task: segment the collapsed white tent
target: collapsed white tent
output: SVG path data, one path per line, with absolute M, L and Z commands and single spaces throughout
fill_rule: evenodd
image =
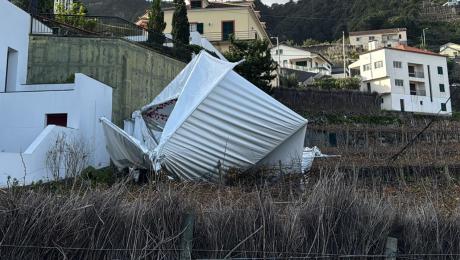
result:
M 138 166 L 143 159 L 131 159 L 133 154 L 150 160 L 149 164 L 157 171 L 161 169 L 183 180 L 215 180 L 219 178 L 219 173 L 231 168 L 245 170 L 255 166 L 288 165 L 295 167 L 300 171 L 307 120 L 291 110 L 268 95 L 232 70 L 238 64 L 220 60 L 202 51 L 182 71 L 152 102 L 133 114 L 133 120 L 125 125 L 125 131 L 108 124 L 109 122 L 102 120 L 108 142 L 117 143 L 107 147 L 113 160 L 120 160 L 125 166 L 127 161 L 132 161 L 132 166 Z M 137 145 L 136 152 L 130 153 L 129 158 L 122 158 L 124 153 L 120 149 L 133 149 L 132 144 Z M 122 140 L 127 138 L 136 142 Z

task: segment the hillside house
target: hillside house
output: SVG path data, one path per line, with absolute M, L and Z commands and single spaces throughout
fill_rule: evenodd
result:
M 352 71 L 360 75 L 362 82 L 361 87 L 361 91 L 381 93 L 382 99 L 381 109 L 388 110 L 429 114 L 433 114 L 450 115 L 452 111 L 449 99 L 450 93 L 449 81 L 446 57 L 442 55 L 429 51 L 402 45 L 393 48 L 387 47 L 373 49 L 360 55 L 359 60 L 349 66 Z
M 197 31 L 204 36 L 218 49 L 222 52 L 227 51 L 230 45 L 230 37 L 232 36 L 239 40 L 270 39 L 265 29 L 265 23 L 261 22 L 259 11 L 255 11 L 255 6 L 253 1 L 210 2 L 206 0 L 191 0 L 187 2 L 187 13 L 191 31 Z M 164 19 L 166 23 L 165 33 L 171 33 L 172 29 L 172 17 L 175 9 L 173 8 L 164 8 Z M 145 28 L 148 21 L 148 12 L 140 17 L 136 24 Z
M 459 6 L 460 4 L 460 0 L 449 0 L 442 6 Z
M 448 43 L 443 45 L 440 47 L 440 54 L 441 54 L 453 59 L 458 58 L 460 58 L 460 44 L 452 43 Z
M 31 28 L 33 18 L 28 14 L 8 1 L 0 1 L 0 33 L 9 37 L 0 37 L 0 187 L 7 185 L 8 180 L 16 179 L 20 184 L 29 184 L 34 181 L 48 180 L 52 177 L 46 165 L 46 155 L 55 146 L 58 136 L 62 136 L 66 142 L 71 143 L 77 142 L 83 144 L 88 153 L 86 166 L 90 165 L 99 168 L 109 165 L 110 159 L 105 147 L 102 129 L 99 123 L 99 117 L 112 117 L 112 88 L 98 81 L 79 73 L 74 74 L 74 80 L 70 83 L 46 84 L 26 84 L 28 70 L 29 48 L 29 33 L 34 33 L 34 27 Z
M 357 46 L 367 50 L 369 49 L 369 43 L 376 42 L 377 47 L 395 47 L 399 45 L 407 45 L 407 28 L 394 28 L 392 29 L 384 29 L 378 30 L 360 31 L 350 32 L 349 35 L 350 44 L 353 46 Z
M 289 69 L 319 74 L 327 75 L 331 75 L 332 69 L 332 63 L 326 58 L 322 55 L 318 53 L 306 50 L 300 47 L 295 47 L 284 44 L 281 44 L 277 47 L 273 47 L 271 50 L 271 55 L 274 60 L 279 64 L 280 68 L 284 68 Z

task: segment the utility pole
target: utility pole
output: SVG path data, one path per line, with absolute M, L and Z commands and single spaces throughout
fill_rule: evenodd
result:
M 425 28 L 422 30 L 423 36 L 423 48 L 427 49 L 426 40 L 426 31 L 430 29 L 429 28 Z
M 277 86 L 280 87 L 280 77 L 281 72 L 280 68 L 281 70 L 280 53 L 279 42 L 279 38 L 278 36 L 276 37 L 271 37 L 272 39 L 276 39 L 277 50 L 276 53 L 277 51 L 278 61 L 278 66 L 277 71 L 278 75 L 277 78 Z
M 347 78 L 346 67 L 346 60 L 345 45 L 345 33 L 343 30 L 343 42 L 342 40 L 343 44 L 343 62 L 344 78 Z

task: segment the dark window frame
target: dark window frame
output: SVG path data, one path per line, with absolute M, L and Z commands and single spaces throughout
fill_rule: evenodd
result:
M 222 41 L 229 41 L 231 36 L 235 34 L 235 20 L 225 20 L 221 21 L 221 27 Z M 224 24 L 227 23 L 232 23 L 233 25 L 233 32 L 227 35 L 224 34 Z

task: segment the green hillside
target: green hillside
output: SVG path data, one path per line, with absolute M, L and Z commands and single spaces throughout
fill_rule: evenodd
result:
M 306 0 L 292 1 L 283 5 L 275 4 L 269 7 L 256 0 L 257 9 L 261 10 L 262 20 L 266 22 L 270 34 L 279 36 L 284 40 L 292 40 L 299 44 L 309 38 L 321 41 L 333 41 L 341 37 L 343 31 L 350 31 L 400 27 L 407 27 L 409 31 L 409 44 L 416 45 L 420 43 L 420 38 L 423 28 L 431 28 L 427 32 L 427 44 L 434 49 L 449 41 L 460 42 L 460 22 L 450 23 L 445 23 L 433 21 L 429 22 L 421 22 L 419 15 L 422 1 L 417 0 Z

